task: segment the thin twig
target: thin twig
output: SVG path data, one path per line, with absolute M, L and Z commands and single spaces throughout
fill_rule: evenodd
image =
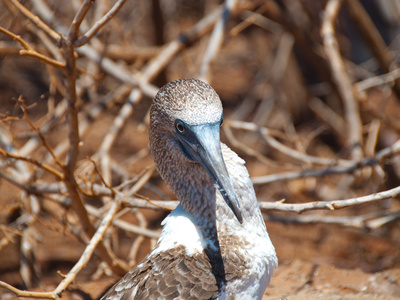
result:
M 22 119 L 29 124 L 32 129 L 36 132 L 40 139 L 42 143 L 48 151 L 56 163 L 62 168 L 63 166 L 55 154 L 53 150 L 45 138 L 41 133 L 39 128 L 35 126 L 31 120 L 29 118 L 27 112 L 28 112 L 28 108 L 25 104 L 23 99 L 21 95 L 18 99 L 18 103 L 20 104 L 21 109 L 23 112 L 23 117 Z M 15 120 L 17 119 L 10 117 L 8 117 L 4 120 Z
M 32 298 L 39 298 L 52 299 L 56 299 L 56 298 L 52 292 L 36 292 L 24 291 L 16 288 L 2 281 L 0 281 L 0 286 L 8 290 L 17 296 L 23 298 L 23 297 Z
M 93 27 L 88 30 L 85 34 L 78 39 L 76 39 L 73 43 L 74 47 L 80 47 L 89 42 L 92 37 L 108 22 L 114 17 L 121 8 L 126 1 L 127 0 L 118 0 L 110 10 L 99 20 L 95 23 Z
M 64 69 L 65 67 L 64 63 L 63 63 L 39 53 L 32 48 L 25 40 L 18 35 L 15 34 L 0 26 L 0 32 L 2 32 L 7 35 L 11 37 L 23 46 L 26 50 L 19 50 L 19 54 L 23 56 L 30 56 L 39 60 L 47 64 L 49 64 L 59 68 Z
M 67 35 L 71 43 L 75 42 L 78 36 L 80 26 L 86 15 L 89 10 L 94 2 L 93 0 L 85 0 L 76 14 L 73 21 L 72 22 Z
M 16 0 L 5 0 L 11 2 L 14 6 L 18 8 L 22 14 L 26 16 L 29 20 L 39 28 L 42 30 L 52 38 L 57 41 L 61 39 L 61 38 L 60 34 L 55 31 L 51 28 L 45 23 L 37 16 L 33 14 L 20 3 Z
M 57 177 L 62 180 L 64 176 L 63 175 L 62 173 L 56 170 L 50 166 L 39 161 L 35 159 L 18 155 L 7 152 L 0 148 L 0 155 L 1 155 L 6 158 L 8 158 L 25 161 L 37 166 L 51 173 Z

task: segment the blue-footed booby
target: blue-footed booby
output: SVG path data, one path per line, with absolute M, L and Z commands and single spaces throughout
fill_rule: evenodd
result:
M 249 175 L 242 159 L 224 144 L 220 142 L 220 127 L 222 123 L 222 105 L 219 97 L 213 88 L 206 83 L 196 79 L 181 79 L 169 83 L 160 89 L 153 101 L 150 111 L 150 149 L 158 171 L 169 187 L 179 199 L 180 205 L 168 215 L 162 223 L 163 227 L 160 238 L 150 253 L 107 292 L 101 299 L 261 299 L 277 264 L 275 250 L 270 240 Z

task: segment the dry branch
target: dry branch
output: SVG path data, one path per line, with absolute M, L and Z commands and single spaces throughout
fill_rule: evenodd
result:
M 345 69 L 343 61 L 341 57 L 338 43 L 335 36 L 334 23 L 342 3 L 342 0 L 329 0 L 326 6 L 324 13 L 323 21 L 321 29 L 321 33 L 323 40 L 325 53 L 326 53 L 331 70 L 333 79 L 336 85 L 345 108 L 345 114 L 349 132 L 347 144 L 351 152 L 352 159 L 358 160 L 363 157 L 362 148 L 363 143 L 362 138 L 362 124 L 359 112 L 358 104 L 353 93 L 353 88 L 349 77 Z
M 310 210 L 321 209 L 326 209 L 330 210 L 341 209 L 347 207 L 360 205 L 397 197 L 400 193 L 400 187 L 397 187 L 390 190 L 385 191 L 361 197 L 354 198 L 342 200 L 325 201 L 313 202 L 301 204 L 295 204 L 279 202 L 261 202 L 259 207 L 263 210 L 274 210 L 295 212 L 299 213 Z

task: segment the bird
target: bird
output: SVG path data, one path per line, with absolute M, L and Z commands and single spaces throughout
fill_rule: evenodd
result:
M 101 299 L 107 300 L 130 299 L 261 299 L 278 263 L 274 246 L 269 237 L 245 163 L 237 154 L 220 141 L 220 128 L 223 122 L 223 112 L 221 100 L 215 90 L 208 84 L 198 79 L 178 79 L 163 86 L 156 95 L 150 107 L 149 146 L 157 170 L 170 189 L 175 193 L 180 203 L 161 223 L 163 227 L 159 240 L 147 256 L 112 287 Z

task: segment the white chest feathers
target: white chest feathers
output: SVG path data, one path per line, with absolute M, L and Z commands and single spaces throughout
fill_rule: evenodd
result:
M 203 252 L 203 250 L 207 248 L 208 243 L 199 229 L 194 224 L 191 218 L 184 210 L 180 204 L 179 206 L 167 216 L 161 224 L 163 227 L 162 233 L 156 247 L 153 249 L 152 253 L 156 254 L 162 252 L 167 251 L 180 245 L 185 247 L 186 251 L 186 255 L 192 256 L 195 254 Z

